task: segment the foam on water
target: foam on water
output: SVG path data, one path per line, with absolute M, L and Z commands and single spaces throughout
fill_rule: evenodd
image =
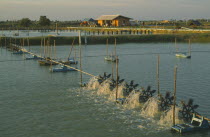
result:
M 96 77 L 91 77 L 88 83 L 86 88 L 88 89 L 86 90 L 94 90 L 98 88 L 99 88 L 100 85 Z
M 100 84 L 98 90 L 97 91 L 97 95 L 107 95 L 111 94 L 112 91 L 110 89 L 110 82 L 112 81 L 109 80 L 104 81 L 101 85 Z
M 118 92 L 117 97 L 120 98 L 125 98 L 124 94 L 123 93 L 125 89 L 125 84 L 123 82 L 122 84 L 118 86 Z M 115 87 L 113 91 L 116 91 L 116 89 Z
M 141 115 L 145 117 L 155 117 L 160 111 L 159 112 L 160 108 L 159 110 L 158 99 L 156 97 L 152 97 L 148 99 L 148 100 L 143 106 L 141 110 Z
M 118 98 L 126 98 L 126 99 L 123 105 L 123 108 L 129 110 L 129 109 L 141 108 L 141 109 L 140 114 L 142 116 L 142 120 L 141 121 L 145 118 L 147 119 L 146 121 L 137 126 L 137 128 L 146 130 L 149 126 L 151 128 L 147 129 L 149 130 L 156 127 L 151 127 L 151 125 L 156 125 L 156 126 L 160 125 L 159 129 L 157 130 L 161 130 L 166 129 L 162 127 L 169 127 L 172 125 L 173 115 L 172 117 L 173 110 L 171 109 L 165 112 L 161 112 L 160 109 L 158 100 L 158 96 L 149 98 L 147 102 L 143 104 L 143 105 L 142 109 L 141 106 L 140 101 L 139 103 L 140 92 L 136 92 L 135 90 L 130 93 L 129 96 L 125 97 L 124 94 L 125 88 L 125 83 L 122 83 L 118 88 Z M 97 79 L 93 77 L 90 80 L 87 87 L 87 90 L 94 90 L 93 94 L 95 94 L 99 96 L 105 96 L 108 102 L 111 101 L 111 102 L 115 102 L 116 96 L 116 88 L 113 89 L 109 87 L 111 82 L 109 79 L 100 84 L 97 80 Z M 176 113 L 175 111 L 176 119 L 175 117 L 176 124 L 181 123 L 183 123 L 183 121 L 178 118 L 178 115 L 180 108 L 176 107 Z
M 166 112 L 161 115 L 160 119 L 161 120 L 157 123 L 163 126 L 172 126 L 173 124 L 173 107 L 170 108 L 172 109 L 170 109 Z M 180 108 L 179 107 L 175 107 L 175 123 L 177 124 L 184 123 L 184 121 L 178 118 L 180 117 L 178 116 Z
M 123 106 L 128 109 L 132 109 L 140 107 L 139 98 L 140 92 L 138 92 L 132 91 L 126 99 L 125 102 Z

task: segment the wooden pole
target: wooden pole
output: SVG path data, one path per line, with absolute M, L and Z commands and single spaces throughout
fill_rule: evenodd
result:
M 54 59 L 56 59 L 56 41 L 54 39 Z
M 175 66 L 174 71 L 174 93 L 173 97 L 174 95 L 173 109 L 173 125 L 175 125 L 175 113 L 176 99 L 176 88 L 177 80 L 176 82 L 177 78 L 177 66 Z
M 85 46 L 87 46 L 87 32 L 85 30 Z
M 13 50 L 11 39 L 11 36 L 10 39 L 10 49 Z
M 112 61 L 112 79 L 114 79 L 114 63 Z
M 75 39 L 74 37 L 71 48 L 70 49 L 69 55 L 68 56 L 68 60 L 70 58 L 72 50 L 73 50 L 74 46 L 74 43 Z
M 81 32 L 79 29 L 79 40 L 80 54 L 80 85 L 81 87 L 83 82 L 82 69 L 82 51 L 81 38 Z
M 160 89 L 159 76 L 159 68 L 160 60 L 160 56 L 158 54 L 157 58 L 158 56 L 157 61 L 157 77 L 156 75 L 157 79 L 157 84 L 158 96 L 160 95 Z
M 78 48 L 76 48 L 73 44 L 74 56 L 74 60 L 76 60 L 77 56 Z
M 47 53 L 48 55 L 46 56 L 50 57 L 50 40 L 48 38 L 47 45 Z
M 106 55 L 108 58 L 108 39 L 107 37 L 106 46 Z
M 176 37 L 175 39 L 175 44 L 176 52 L 178 52 L 177 41 Z
M 46 42 L 44 37 L 44 46 L 43 44 L 44 48 L 44 59 L 46 56 Z
M 41 57 L 42 55 L 42 49 L 43 39 L 41 37 L 41 43 L 40 52 Z
M 0 37 L 1 48 L 2 50 L 2 37 Z
M 30 43 L 29 36 L 27 39 L 29 50 L 30 52 Z
M 116 37 L 115 40 L 115 59 L 117 55 L 116 50 L 116 45 L 117 47 L 116 42 Z
M 118 62 L 119 64 L 118 60 L 118 56 L 116 56 L 116 101 L 118 97 L 118 83 L 119 79 L 118 72 Z
M 56 33 L 58 36 L 58 26 L 56 22 Z
M 50 55 L 50 59 L 52 60 L 52 49 L 52 45 L 49 45 L 50 54 L 49 52 Z M 50 68 L 52 71 L 52 61 L 51 61 L 50 60 L 51 65 L 50 63 Z
M 18 46 L 16 44 L 16 40 L 17 40 L 15 36 L 15 46 Z
M 6 45 L 7 41 L 5 36 L 5 48 L 7 48 Z
M 23 43 L 22 47 L 24 47 L 25 41 L 24 37 L 23 39 Z
M 79 29 L 79 45 L 81 45 L 81 31 Z
M 191 40 L 189 38 L 189 54 L 191 57 Z
M 80 85 L 82 86 L 83 81 L 82 70 L 82 46 L 80 44 Z

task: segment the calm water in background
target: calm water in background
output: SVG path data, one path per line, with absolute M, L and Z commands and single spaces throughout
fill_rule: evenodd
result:
M 112 102 L 108 102 L 107 99 L 100 96 L 93 95 L 91 91 L 80 91 L 78 84 L 80 80 L 80 76 L 78 72 L 59 73 L 49 73 L 49 67 L 41 66 L 35 60 L 24 60 L 24 56 L 20 55 L 13 55 L 5 49 L 1 49 L 0 54 L 0 106 L 1 104 L 0 113 L 0 136 L 5 137 L 56 137 L 60 136 L 71 137 L 99 137 L 105 137 L 109 136 L 114 137 L 119 136 L 123 137 L 152 136 L 181 136 L 177 134 L 172 134 L 168 128 L 162 128 L 156 124 L 157 121 L 150 118 L 142 118 L 139 114 L 140 110 L 126 110 Z M 197 43 L 192 45 L 192 59 L 179 59 L 174 56 L 175 47 L 173 43 L 161 43 L 139 44 L 130 43 L 118 45 L 117 50 L 120 59 L 119 66 L 119 76 L 127 81 L 133 80 L 141 86 L 145 87 L 150 85 L 156 90 L 156 72 L 157 54 L 160 54 L 160 85 L 161 93 L 165 94 L 165 91 L 173 91 L 173 76 L 174 66 L 178 65 L 177 86 L 177 95 L 178 101 L 183 100 L 187 101 L 190 97 L 194 99 L 194 104 L 199 104 L 198 112 L 203 115 L 210 118 L 210 97 L 209 93 L 210 83 L 210 44 L 201 44 Z M 104 72 L 111 72 L 112 67 L 111 63 L 105 62 L 103 58 L 106 53 L 106 45 L 89 45 L 83 47 L 83 70 L 94 75 L 102 74 Z M 68 45 L 56 46 L 57 57 L 62 59 L 67 58 L 70 48 Z M 182 136 L 210 136 L 210 132 L 187 134 Z M 188 51 L 188 44 L 178 43 L 180 51 Z M 39 53 L 41 46 L 34 46 L 30 49 L 35 53 Z M 90 77 L 84 74 L 84 81 L 88 81 Z M 113 45 L 109 44 L 109 54 L 113 49 Z
M 0 36 L 13 37 L 17 37 L 15 38 L 22 37 L 35 37 L 44 36 L 57 35 L 56 31 L 51 31 L 47 32 L 49 31 L 44 32 L 43 30 L 43 32 L 35 30 L 11 30 L 12 31 L 4 30 L 0 30 Z M 64 31 L 59 31 L 58 30 L 59 36 L 78 36 L 78 32 L 74 31 L 76 32 Z M 18 34 L 18 36 L 15 36 L 15 34 Z
M 9 30 L 11 31 L 7 30 L 0 30 L 0 36 L 13 37 L 17 38 L 26 37 L 33 37 L 50 36 L 56 36 L 57 34 L 57 32 L 55 31 L 48 31 L 44 32 L 43 30 L 43 32 L 35 30 Z M 78 32 L 76 31 L 62 30 L 58 30 L 58 36 L 78 36 Z M 105 33 L 103 34 L 96 32 L 88 32 L 87 30 L 86 35 L 113 35 L 112 33 L 107 33 L 109 34 Z M 114 32 L 115 33 L 114 35 L 130 35 L 130 33 L 128 32 L 122 32 L 122 34 L 120 33 L 116 34 L 118 33 Z M 82 36 L 86 34 L 85 33 L 83 30 L 81 33 Z M 140 34 L 131 34 L 134 35 L 142 35 Z M 14 34 L 18 34 L 18 36 L 16 35 Z

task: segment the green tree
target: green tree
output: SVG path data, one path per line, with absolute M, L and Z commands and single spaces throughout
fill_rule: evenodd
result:
M 31 20 L 28 18 L 23 18 L 22 20 L 21 18 L 19 25 L 23 27 L 29 27 L 31 24 Z
M 45 16 L 40 16 L 39 23 L 40 26 L 49 26 L 50 24 L 50 20 Z

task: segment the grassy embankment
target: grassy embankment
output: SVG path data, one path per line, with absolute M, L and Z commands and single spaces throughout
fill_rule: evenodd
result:
M 191 39 L 192 42 L 197 43 L 206 43 L 210 42 L 210 35 L 209 33 L 205 33 L 201 34 L 195 33 L 197 34 L 173 34 L 145 35 L 119 35 L 99 36 L 87 36 L 88 45 L 89 44 L 105 44 L 107 38 L 109 39 L 109 43 L 114 43 L 114 40 L 116 37 L 118 45 L 120 43 L 145 43 L 164 42 L 174 42 L 175 38 L 177 39 L 177 42 L 188 42 L 188 39 Z M 56 45 L 70 45 L 72 42 L 74 38 L 75 40 L 75 45 L 79 44 L 78 43 L 78 37 L 74 36 L 68 37 L 51 37 L 47 36 L 49 37 L 45 37 L 45 39 L 50 39 L 50 43 L 53 44 L 53 41 L 56 40 Z M 30 42 L 30 45 L 40 45 L 42 37 L 31 37 L 29 38 Z M 0 42 L 2 45 L 5 44 L 5 38 L 3 37 L 2 36 Z M 23 39 L 21 38 L 16 38 L 16 42 L 18 44 L 20 44 L 20 39 Z M 27 45 L 27 38 L 25 38 L 25 45 Z M 7 43 L 9 43 L 10 39 L 8 37 L 7 39 Z M 84 45 L 84 39 L 82 36 L 82 42 Z M 15 39 L 12 39 L 13 43 L 15 40 Z

